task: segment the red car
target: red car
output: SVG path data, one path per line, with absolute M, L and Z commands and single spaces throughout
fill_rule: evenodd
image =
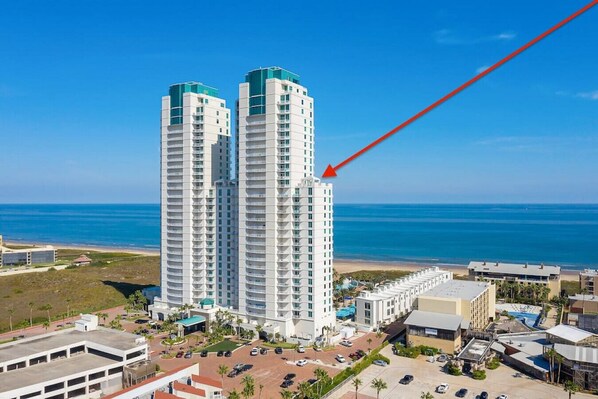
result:
M 176 358 L 182 358 L 184 356 L 184 352 L 183 351 L 179 351 L 176 355 Z

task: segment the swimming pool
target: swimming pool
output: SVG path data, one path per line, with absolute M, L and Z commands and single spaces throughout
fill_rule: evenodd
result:
M 508 314 L 523 322 L 523 323 L 529 327 L 535 327 L 540 315 L 539 313 L 520 312 L 512 311 L 508 311 Z

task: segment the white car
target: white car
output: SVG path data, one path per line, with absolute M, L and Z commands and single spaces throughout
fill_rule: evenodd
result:
M 345 363 L 346 361 L 346 360 L 343 355 L 337 354 L 335 358 L 339 363 Z
M 348 340 L 344 340 L 339 343 L 342 345 L 348 347 L 352 347 L 353 345 L 354 344 L 350 341 Z
M 307 363 L 308 362 L 304 359 L 302 359 L 298 361 L 297 360 L 296 365 L 301 367 L 306 365 Z
M 250 353 L 251 356 L 256 356 L 260 353 L 259 352 L 258 348 L 254 347 L 254 349 L 253 347 Z
M 502 394 L 498 396 L 497 399 L 508 399 L 508 396 L 506 394 Z
M 297 351 L 299 353 L 305 353 L 305 347 L 303 345 L 299 345 L 301 346 L 298 346 Z
M 447 383 L 443 383 L 438 386 L 437 385 L 436 392 L 439 393 L 443 394 L 447 392 L 448 392 L 449 388 L 449 384 Z

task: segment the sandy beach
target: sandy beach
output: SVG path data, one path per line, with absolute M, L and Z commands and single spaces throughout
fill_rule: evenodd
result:
M 453 271 L 457 275 L 468 275 L 467 265 L 449 264 L 430 264 L 410 262 L 386 261 L 357 260 L 349 259 L 335 259 L 334 266 L 337 272 L 343 274 L 357 271 L 372 270 L 396 270 L 413 272 L 428 267 L 437 266 L 444 269 Z M 6 242 L 7 245 L 27 245 L 41 247 L 48 245 L 52 245 L 56 248 L 60 249 L 81 250 L 83 254 L 86 251 L 109 252 L 123 252 L 149 256 L 158 256 L 161 252 L 158 250 L 133 248 L 127 247 L 106 247 L 81 245 L 47 244 L 18 242 Z M 579 270 L 569 270 L 561 269 L 561 279 L 565 281 L 577 281 L 579 278 Z

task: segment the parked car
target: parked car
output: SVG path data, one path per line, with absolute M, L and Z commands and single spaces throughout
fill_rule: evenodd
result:
M 276 347 L 275 350 L 275 354 L 282 354 L 283 352 L 283 351 L 282 347 Z
M 300 353 L 305 353 L 305 347 L 303 345 L 299 345 L 297 348 L 297 352 Z
M 337 354 L 335 358 L 339 363 L 345 363 L 346 361 L 346 360 L 343 355 Z
M 444 354 L 442 354 L 438 356 L 436 360 L 440 362 L 446 362 L 448 360 L 448 356 Z
M 240 372 L 239 370 L 234 369 L 230 371 L 227 376 L 231 378 L 233 378 L 237 376 L 237 375 L 241 373 Z
M 347 340 L 343 340 L 339 343 L 342 345 L 348 347 L 352 347 L 353 345 L 353 343 L 351 341 Z
M 427 362 L 434 363 L 435 361 L 435 360 L 434 356 L 428 356 L 427 361 Z
M 280 385 L 281 388 L 287 388 L 293 385 L 294 381 L 292 380 L 287 380 L 285 379 Z
M 148 320 L 142 319 L 139 319 L 135 320 L 135 323 L 138 324 L 144 324 L 148 322 Z
M 193 352 L 189 351 L 185 353 L 184 358 L 188 358 L 187 359 L 192 357 L 192 353 Z
M 304 359 L 302 359 L 296 362 L 297 367 L 298 366 L 302 366 L 301 367 L 306 365 L 307 363 L 308 362 Z
M 373 361 L 373 364 L 384 367 L 388 365 L 385 361 L 378 359 Z
M 200 352 L 200 356 L 202 357 L 206 357 L 208 356 L 208 352 L 207 350 L 203 350 Z
M 255 347 L 253 348 L 252 349 L 250 353 L 251 356 L 257 356 L 259 353 L 259 349 Z
M 289 374 L 285 375 L 284 380 L 291 380 L 295 378 L 296 376 L 296 374 L 292 373 L 287 373 Z
M 436 387 L 436 392 L 439 393 L 443 394 L 447 392 L 449 388 L 449 384 L 447 383 L 443 383 Z
M 233 366 L 233 370 L 242 371 L 244 370 L 245 364 L 241 363 L 237 364 Z
M 176 358 L 182 358 L 184 356 L 184 352 L 183 351 L 179 351 L 176 355 Z
M 217 352 L 217 356 L 220 357 L 222 357 L 224 355 L 224 351 L 221 350 Z
M 508 396 L 506 394 L 502 394 L 498 396 L 497 399 L 508 399 Z
M 260 354 L 265 355 L 268 353 L 268 348 L 261 348 L 260 350 Z
M 366 355 L 365 351 L 362 350 L 360 349 L 355 352 L 361 357 L 365 356 Z
M 479 396 L 480 399 L 488 399 L 489 396 L 487 392 L 486 391 L 482 391 L 480 395 Z
M 403 385 L 407 385 L 413 381 L 414 379 L 415 378 L 411 375 L 406 375 L 398 382 Z
M 314 351 L 318 352 L 322 351 L 322 348 L 320 346 L 316 345 L 314 345 L 313 348 Z
M 226 356 L 224 357 L 231 357 L 232 355 L 232 351 L 226 351 L 224 355 Z
M 242 369 L 242 371 L 247 371 L 253 368 L 253 365 L 251 364 L 245 364 Z
M 460 398 L 464 398 L 467 395 L 468 391 L 466 388 L 461 388 L 456 392 L 456 396 Z
M 308 384 L 312 385 L 316 383 L 318 380 L 313 378 L 311 379 L 309 379 L 307 380 Z

